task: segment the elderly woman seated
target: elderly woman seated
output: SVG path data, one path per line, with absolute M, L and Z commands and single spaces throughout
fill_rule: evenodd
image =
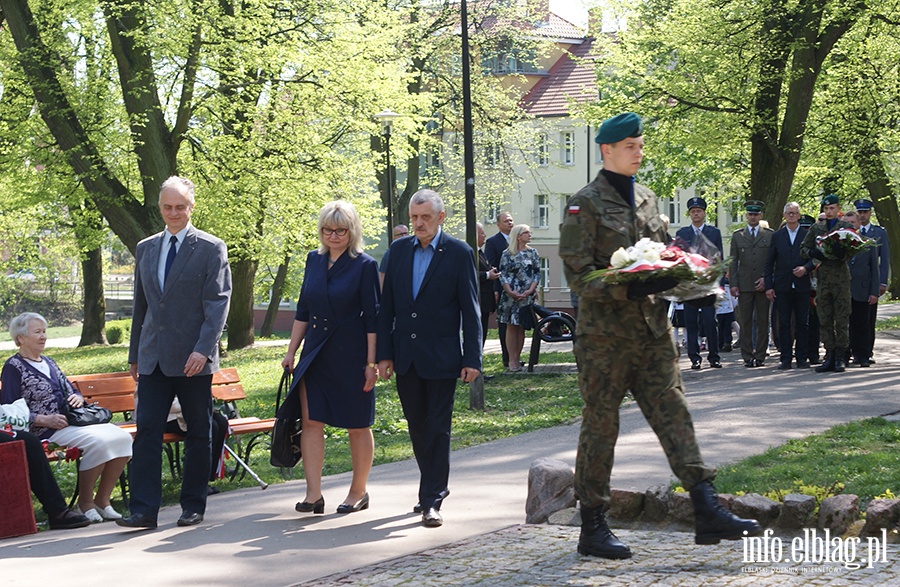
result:
M 88 526 L 92 523 L 84 515 L 76 513 L 66 507 L 64 498 L 54 477 L 40 440 L 32 434 L 26 431 L 30 420 L 28 407 L 24 400 L 20 399 L 9 405 L 0 405 L 0 444 L 8 442 L 24 441 L 25 451 L 31 489 L 42 505 L 51 529 L 68 529 Z M 7 426 L 12 430 L 6 431 Z
M 69 407 L 76 408 L 84 405 L 84 398 L 76 392 L 53 360 L 42 354 L 47 340 L 46 332 L 47 321 L 37 313 L 24 313 L 11 320 L 10 335 L 18 347 L 18 352 L 6 361 L 0 374 L 0 403 L 11 404 L 19 399 L 24 399 L 30 412 L 30 432 L 41 439 L 46 439 L 61 446 L 78 447 L 82 453 L 78 478 L 78 513 L 82 513 L 93 522 L 118 519 L 122 516 L 112 508 L 110 500 L 115 485 L 131 456 L 131 435 L 113 424 L 98 424 L 87 426 L 69 426 L 66 414 Z

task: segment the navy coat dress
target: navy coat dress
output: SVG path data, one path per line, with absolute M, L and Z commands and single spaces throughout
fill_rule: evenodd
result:
M 340 428 L 363 428 L 374 423 L 375 391 L 363 392 L 367 359 L 367 334 L 376 332 L 379 297 L 379 283 L 377 261 L 364 253 L 353 259 L 346 251 L 329 270 L 328 265 L 329 256 L 311 250 L 308 256 L 295 319 L 307 323 L 300 358 L 294 371 L 291 390 L 276 416 L 286 418 L 297 418 L 301 416 L 298 381 L 305 380 L 310 419 Z

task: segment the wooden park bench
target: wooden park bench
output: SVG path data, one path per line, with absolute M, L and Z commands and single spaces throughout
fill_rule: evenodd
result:
M 233 367 L 213 373 L 212 395 L 229 420 L 229 436 L 226 440 L 225 449 L 243 469 L 242 475 L 248 472 L 264 490 L 268 486 L 247 464 L 253 447 L 273 429 L 274 418 L 262 419 L 254 417 L 241 417 L 236 402 L 246 398 L 237 370 Z M 72 376 L 68 378 L 87 403 L 95 403 L 123 416 L 126 422 L 118 424 L 134 436 L 136 432 L 136 425 L 132 420 L 135 404 L 136 383 L 131 377 L 129 371 Z M 166 433 L 163 438 L 173 477 L 180 472 L 180 443 L 186 437 L 182 434 Z M 245 435 L 250 439 L 245 443 L 240 440 Z M 233 439 L 233 447 L 228 444 L 228 438 Z M 231 478 L 237 476 L 237 467 Z M 123 486 L 123 496 L 127 493 Z

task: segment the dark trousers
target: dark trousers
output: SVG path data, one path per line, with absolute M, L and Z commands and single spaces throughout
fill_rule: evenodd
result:
M 820 357 L 819 352 L 821 340 L 820 333 L 820 323 L 818 319 L 818 313 L 816 307 L 810 304 L 809 311 L 809 319 L 808 324 L 809 336 L 808 353 L 809 351 L 810 360 L 818 361 Z
M 871 359 L 873 355 L 875 339 L 875 332 L 877 317 L 878 303 L 870 306 L 869 321 L 869 327 L 868 331 L 869 337 L 869 344 L 868 348 L 869 352 L 868 358 Z
M 50 518 L 55 518 L 67 509 L 65 502 L 46 457 L 40 439 L 29 432 L 17 430 L 15 438 L 0 431 L 0 443 L 9 442 L 20 440 L 24 441 L 31 489 L 43 507 L 45 514 Z
M 778 320 L 780 360 L 782 364 L 790 364 L 795 356 L 798 364 L 808 362 L 809 358 L 809 292 L 800 293 L 793 290 L 786 291 L 776 291 L 775 308 Z
M 740 327 L 740 334 L 739 339 L 742 358 L 745 362 L 753 360 L 760 362 L 765 361 L 768 344 L 769 320 L 769 311 L 770 303 L 764 292 L 752 291 L 740 291 L 737 316 Z
M 224 448 L 224 444 L 228 433 L 228 419 L 218 411 L 214 411 L 212 416 L 211 433 L 211 468 L 209 481 L 216 481 L 218 472 L 217 468 Z M 172 433 L 182 434 L 185 432 L 180 428 L 177 420 L 171 420 L 167 422 L 165 431 Z
M 178 397 L 187 428 L 184 444 L 184 469 L 180 499 L 183 511 L 205 514 L 208 480 L 210 472 L 212 401 L 211 388 L 212 374 L 189 377 L 166 377 L 157 366 L 152 374 L 139 376 L 139 397 L 137 413 L 137 431 L 133 445 L 133 455 L 130 470 L 132 493 L 130 510 L 132 514 L 157 518 L 162 498 L 161 476 L 162 456 L 162 439 L 173 398 Z
M 413 365 L 405 375 L 397 375 L 397 387 L 420 475 L 418 498 L 423 511 L 433 507 L 439 509 L 448 486 L 449 476 L 450 436 L 456 379 L 422 379 Z
M 693 364 L 701 361 L 699 338 L 701 334 L 707 337 L 708 361 L 720 361 L 718 346 L 718 333 L 715 306 L 701 308 L 697 308 L 685 303 L 684 308 L 689 358 Z
M 488 332 L 488 327 L 490 316 L 490 312 L 485 312 L 483 308 L 481 312 L 482 338 L 482 349 L 486 341 L 487 336 Z
M 506 339 L 506 324 L 498 321 L 498 334 L 500 342 L 501 347 L 502 359 L 504 367 L 505 368 L 509 366 L 509 353 L 507 348 Z
M 718 332 L 718 343 L 720 349 L 724 348 L 731 347 L 733 343 L 732 324 L 735 320 L 735 314 L 732 310 L 732 312 L 717 314 Z
M 875 309 L 878 305 L 871 305 L 866 301 L 851 300 L 851 311 L 849 325 L 850 349 L 854 358 L 858 361 L 871 358 L 874 338 L 871 334 L 870 325 L 871 315 L 875 313 Z

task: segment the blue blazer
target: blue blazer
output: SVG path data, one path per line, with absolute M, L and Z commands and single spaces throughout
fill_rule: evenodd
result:
M 417 374 L 424 379 L 457 379 L 463 367 L 482 369 L 482 335 L 474 252 L 466 243 L 450 236 L 442 230 L 433 255 L 416 299 L 412 295 L 413 254 L 419 240 L 414 236 L 398 239 L 391 244 L 389 262 L 386 268 L 378 320 L 376 361 L 393 360 L 395 372 L 404 376 L 414 364 Z
M 811 292 L 811 282 L 810 275 L 814 268 L 814 263 L 810 260 L 804 258 L 800 253 L 800 247 L 808 231 L 806 227 L 799 227 L 793 245 L 791 245 L 787 228 L 783 227 L 773 233 L 765 267 L 765 287 L 780 292 L 787 292 L 793 290 L 802 293 Z M 806 275 L 799 278 L 793 275 L 793 268 L 804 265 L 807 271 Z
M 879 274 L 880 284 L 887 285 L 888 281 L 888 276 L 890 268 L 890 252 L 888 244 L 888 239 L 886 230 L 882 227 L 877 225 L 869 224 L 867 228 L 867 238 L 874 238 L 879 241 L 879 245 L 877 249 L 879 262 Z
M 705 223 L 702 230 L 703 236 L 707 238 L 718 250 L 720 255 L 720 260 L 724 259 L 723 243 L 721 233 L 718 228 Z M 680 239 L 685 242 L 688 248 L 694 244 L 695 235 L 692 224 L 689 224 L 679 229 L 676 233 L 676 239 Z
M 850 258 L 848 262 L 851 277 L 850 282 L 851 298 L 858 302 L 867 302 L 870 295 L 878 297 L 879 289 L 878 248 L 870 248 Z

